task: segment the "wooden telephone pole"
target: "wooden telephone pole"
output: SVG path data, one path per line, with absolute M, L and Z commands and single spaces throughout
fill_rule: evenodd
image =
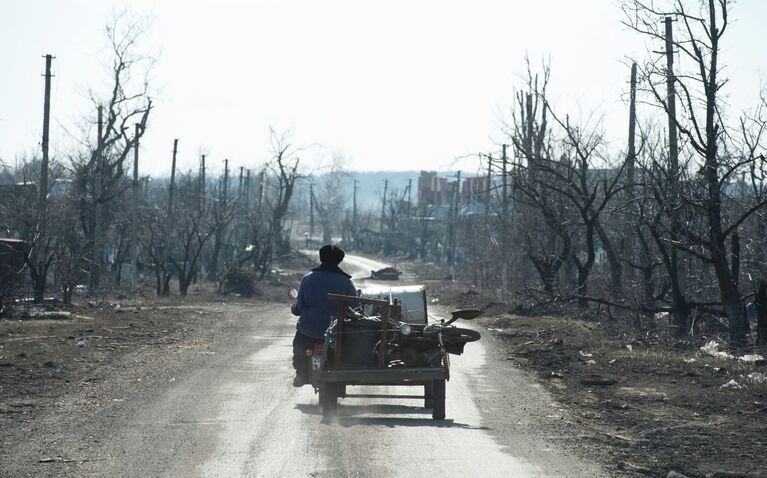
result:
M 635 192 L 634 185 L 636 181 L 635 174 L 636 151 L 635 147 L 636 125 L 636 98 L 637 76 L 637 64 L 633 62 L 631 67 L 630 88 L 629 122 L 628 143 L 628 150 L 626 160 L 626 199 L 630 202 L 629 211 L 636 212 Z M 635 243 L 633 234 L 626 234 L 624 256 L 633 262 Z M 632 274 L 634 269 L 629 267 L 628 274 Z
M 177 159 L 178 145 L 179 139 L 174 139 L 172 155 L 172 164 L 170 181 L 169 188 L 168 216 L 168 220 L 171 221 L 173 217 L 174 206 L 175 186 L 175 179 Z
M 681 234 L 681 222 L 679 216 L 679 210 L 681 203 L 679 180 L 678 142 L 677 127 L 674 60 L 673 19 L 669 15 L 665 20 L 665 45 L 666 65 L 667 101 L 669 155 L 668 174 L 670 186 L 671 229 L 669 233 L 671 241 L 678 241 Z M 679 285 L 684 279 L 683 263 L 680 264 L 676 247 L 671 247 L 670 256 L 671 265 L 668 272 L 671 276 L 671 283 Z M 688 328 L 688 312 L 682 308 L 674 307 L 673 314 L 673 323 L 679 334 L 683 333 Z M 681 287 L 672 287 L 672 293 L 676 298 L 673 302 L 686 303 Z
M 250 205 L 251 178 L 251 171 L 248 167 L 248 169 L 246 169 L 245 188 L 245 210 L 249 209 Z
M 501 265 L 501 283 L 502 293 L 509 293 L 509 276 L 508 272 L 509 264 L 509 236 L 512 232 L 512 228 L 509 220 L 508 211 L 508 200 L 509 196 L 508 189 L 508 164 L 507 149 L 508 145 L 502 144 L 502 217 L 501 222 L 503 229 L 501 244 L 501 254 L 502 258 Z
M 461 172 L 458 171 L 455 182 L 452 189 L 451 202 L 449 210 L 448 235 L 448 265 L 451 266 L 451 277 L 453 276 L 452 267 L 454 265 L 455 253 L 455 240 L 456 224 L 458 216 L 458 210 L 460 206 L 460 202 L 461 184 L 460 185 Z
M 357 200 L 358 180 L 354 178 L 353 183 L 353 214 L 352 221 L 354 234 L 356 234 L 357 226 Z
M 314 202 L 313 183 L 310 183 L 310 222 L 309 241 L 313 240 L 314 234 L 314 208 L 315 210 Z
M 206 185 L 206 155 L 202 153 L 200 161 L 199 182 L 199 189 L 201 205 L 205 203 Z
M 209 265 L 208 280 L 216 280 L 218 275 L 219 267 L 219 261 L 222 244 L 225 234 L 226 223 L 225 218 L 227 216 L 229 180 L 229 159 L 224 159 L 225 164 L 223 181 L 219 193 L 219 198 L 215 210 L 215 228 L 213 249 Z
M 677 214 L 679 203 L 679 190 L 678 186 L 679 176 L 678 151 L 678 141 L 676 117 L 676 104 L 674 62 L 673 19 L 668 15 L 665 19 L 665 51 L 667 67 L 666 77 L 667 89 L 667 95 L 669 158 L 669 176 L 671 184 L 672 219 L 671 234 L 672 240 L 676 240 L 681 233 Z M 679 267 L 677 249 L 672 246 L 671 253 L 672 268 L 678 275 Z
M 380 228 L 379 232 L 383 234 L 386 211 L 386 204 L 388 188 L 388 180 L 385 180 L 385 184 L 382 202 L 382 210 L 380 222 Z
M 493 159 L 492 154 L 487 155 L 488 160 L 487 173 L 486 183 L 485 198 L 485 216 L 489 217 L 491 210 L 491 205 L 492 173 L 492 163 Z M 481 159 L 482 154 L 481 152 L 480 157 Z
M 53 56 L 49 54 L 44 56 L 45 62 L 44 110 L 42 144 L 42 156 L 39 185 L 38 214 L 38 225 L 40 234 L 34 246 L 33 276 L 34 280 L 34 300 L 39 303 L 43 301 L 47 276 L 47 247 L 45 247 L 47 231 L 47 204 L 49 161 L 49 138 L 50 116 L 51 67 Z
M 139 152 L 140 124 L 136 123 L 134 137 L 134 158 L 133 171 L 132 194 L 132 200 L 130 218 L 130 286 L 132 291 L 135 291 L 137 287 L 137 267 L 138 245 L 138 237 L 137 233 L 138 223 L 139 183 L 139 175 L 138 171 L 139 163 Z
M 43 134 L 42 137 L 42 154 L 39 195 L 39 204 L 41 220 L 40 228 L 45 229 L 47 221 L 47 200 L 48 182 L 49 160 L 49 139 L 50 117 L 50 101 L 51 79 L 52 77 L 51 70 L 53 56 L 49 54 L 45 56 L 45 79 L 44 102 Z
M 666 81 L 667 85 L 668 130 L 669 136 L 669 163 L 672 179 L 676 184 L 678 171 L 678 141 L 676 119 L 676 98 L 675 91 L 674 58 L 673 27 L 672 17 L 665 17 L 665 41 L 667 69 Z
M 637 67 L 636 63 L 632 63 L 631 71 L 630 88 L 629 126 L 628 151 L 626 160 L 627 184 L 627 190 L 629 194 L 629 199 L 633 201 L 633 188 L 635 181 L 635 166 L 636 152 L 635 147 L 636 125 L 636 98 L 637 76 Z
M 169 188 L 169 198 L 167 212 L 167 221 L 166 225 L 167 227 L 165 237 L 165 250 L 164 252 L 166 257 L 170 257 L 170 248 L 171 236 L 173 228 L 174 208 L 175 186 L 175 179 L 177 159 L 178 144 L 179 140 L 174 138 L 172 157 L 172 164 Z
M 99 105 L 97 116 L 97 145 L 95 163 L 94 225 L 94 231 L 93 233 L 94 241 L 93 245 L 90 284 L 92 290 L 99 286 L 102 260 L 103 254 L 102 221 L 103 171 L 103 106 Z

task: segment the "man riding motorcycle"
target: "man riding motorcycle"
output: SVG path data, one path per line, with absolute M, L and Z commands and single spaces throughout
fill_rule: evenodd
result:
M 337 312 L 338 303 L 328 299 L 328 293 L 357 296 L 357 292 L 350 275 L 340 269 L 339 264 L 343 261 L 345 254 L 341 248 L 335 245 L 324 245 L 319 249 L 320 265 L 313 269 L 302 278 L 298 291 L 296 302 L 291 308 L 292 313 L 299 317 L 296 327 L 297 331 L 293 341 L 293 366 L 296 372 L 293 383 L 293 387 L 300 387 L 309 382 L 308 360 L 306 358 L 306 349 L 312 349 L 315 343 L 323 341 L 325 332 L 330 325 L 331 315 Z

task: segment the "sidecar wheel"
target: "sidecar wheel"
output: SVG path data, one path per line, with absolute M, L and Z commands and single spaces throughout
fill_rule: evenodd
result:
M 433 400 L 433 407 L 432 416 L 434 420 L 443 420 L 445 417 L 445 406 L 446 384 L 446 380 L 442 379 L 433 381 L 433 391 L 434 395 Z
M 322 408 L 322 413 L 323 417 L 331 417 L 335 415 L 337 410 L 338 392 L 338 386 L 334 383 L 320 383 L 320 401 Z
M 424 408 L 434 408 L 434 399 L 433 382 L 429 382 L 424 385 Z

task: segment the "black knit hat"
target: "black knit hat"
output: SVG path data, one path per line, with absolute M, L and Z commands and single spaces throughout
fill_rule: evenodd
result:
M 324 264 L 337 265 L 342 262 L 345 256 L 345 252 L 341 248 L 336 245 L 332 245 L 328 244 L 323 246 L 319 249 L 319 255 L 321 263 Z

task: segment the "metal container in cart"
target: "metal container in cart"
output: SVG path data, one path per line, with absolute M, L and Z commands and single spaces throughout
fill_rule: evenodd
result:
M 322 350 L 316 350 L 312 360 L 312 384 L 319 395 L 323 416 L 335 415 L 339 398 L 379 398 L 416 399 L 423 400 L 424 406 L 432 409 L 432 417 L 438 420 L 445 419 L 446 382 L 450 377 L 450 365 L 449 354 L 459 354 L 463 352 L 463 344 L 480 339 L 479 332 L 449 325 L 459 318 L 471 319 L 479 315 L 480 311 L 472 309 L 453 312 L 451 320 L 425 324 L 411 324 L 401 321 L 401 305 L 397 299 L 385 300 L 330 294 L 329 298 L 338 302 L 338 314 L 326 334 Z M 402 395 L 384 394 L 358 394 L 346 393 L 349 385 L 382 386 L 419 386 L 423 394 Z M 350 309 L 350 304 L 374 307 L 377 316 L 360 314 Z

